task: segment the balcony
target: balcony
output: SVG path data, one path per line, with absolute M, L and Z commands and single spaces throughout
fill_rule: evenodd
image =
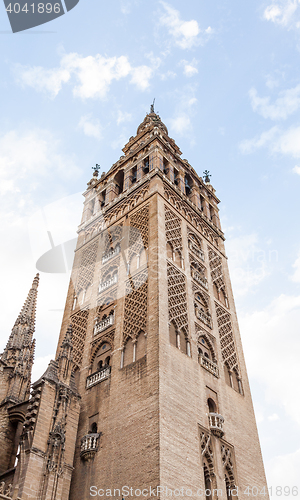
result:
M 209 413 L 208 416 L 209 422 L 209 426 L 212 433 L 213 434 L 218 437 L 222 437 L 224 434 L 223 427 L 224 419 L 220 414 L 214 413 Z
M 84 461 L 91 459 L 95 454 L 98 450 L 98 442 L 100 435 L 99 433 L 92 433 L 85 435 L 81 440 L 81 446 L 80 455 L 81 459 L 86 460 Z
M 219 378 L 219 369 L 216 363 L 215 363 L 205 356 L 201 355 L 200 358 L 200 365 L 216 377 Z
M 199 309 L 197 306 L 195 310 L 196 317 L 200 320 L 207 326 L 210 328 L 212 328 L 211 323 L 211 317 L 209 313 L 207 314 L 205 313 L 203 309 Z
M 192 277 L 196 282 L 202 286 L 203 286 L 207 291 L 208 287 L 207 281 L 204 275 L 202 275 L 193 269 L 192 270 Z
M 109 378 L 111 370 L 111 366 L 107 366 L 87 377 L 86 386 L 87 389 Z
M 97 323 L 96 324 L 94 328 L 94 335 L 100 333 L 114 324 L 114 314 L 110 314 L 110 315 L 101 321 Z
M 188 245 L 191 251 L 199 258 L 204 261 L 204 252 L 198 247 L 199 246 L 195 244 L 190 240 L 189 240 Z
M 115 247 L 116 248 L 109 251 L 109 252 L 103 255 L 102 260 L 102 264 L 104 264 L 120 253 L 120 245 L 118 245 Z
M 99 284 L 99 293 L 101 293 L 108 288 L 112 286 L 118 282 L 118 276 L 116 273 L 113 277 L 108 280 L 105 281 Z

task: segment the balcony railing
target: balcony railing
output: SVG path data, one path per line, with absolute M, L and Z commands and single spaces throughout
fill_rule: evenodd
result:
M 95 335 L 103 331 L 109 327 L 114 324 L 114 314 L 110 314 L 110 315 L 101 321 L 97 322 L 94 328 L 94 335 Z
M 113 277 L 99 284 L 99 293 L 103 292 L 103 291 L 112 286 L 118 282 L 118 276 L 116 273 Z
M 116 248 L 109 251 L 109 252 L 103 255 L 102 260 L 102 264 L 104 264 L 108 261 L 110 260 L 118 254 L 120 253 L 120 245 L 118 245 L 115 247 Z
M 100 435 L 99 433 L 92 433 L 85 435 L 81 440 L 81 444 L 80 457 L 84 460 L 88 460 L 92 458 L 94 456 L 98 449 L 98 442 Z
M 196 308 L 196 317 L 200 320 L 210 328 L 212 327 L 211 324 L 211 317 L 208 313 L 207 315 L 203 310 L 200 310 L 197 306 Z
M 205 356 L 201 355 L 200 358 L 200 362 L 201 366 L 211 373 L 216 377 L 219 378 L 219 369 L 217 365 L 215 363 Z
M 208 416 L 209 422 L 209 426 L 212 433 L 218 437 L 222 437 L 224 433 L 223 428 L 224 419 L 220 414 L 214 413 L 209 413 Z
M 206 278 L 199 273 L 193 269 L 192 270 L 192 276 L 195 281 L 201 285 L 206 289 L 208 289 L 208 286 Z
M 111 366 L 107 366 L 87 377 L 86 386 L 87 389 L 103 381 L 104 380 L 109 378 L 111 370 Z
M 190 240 L 189 239 L 189 244 L 188 244 L 191 251 L 198 257 L 202 260 L 204 261 L 204 252 L 195 244 Z

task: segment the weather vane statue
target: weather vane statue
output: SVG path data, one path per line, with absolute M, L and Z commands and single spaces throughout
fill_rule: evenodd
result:
M 150 106 L 150 113 L 154 113 L 155 112 L 154 109 L 155 97 L 153 101 L 153 102 Z
M 99 172 L 100 168 L 100 166 L 101 165 L 97 164 L 91 168 L 94 170 L 93 176 L 98 177 Z
M 210 179 L 211 175 L 208 170 L 205 170 L 203 173 L 205 183 L 210 183 Z

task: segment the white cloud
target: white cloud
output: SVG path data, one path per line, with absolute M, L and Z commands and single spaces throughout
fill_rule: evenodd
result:
M 288 296 L 282 294 L 263 309 L 242 315 L 240 314 L 240 323 L 246 360 L 249 376 L 256 379 L 265 390 L 265 400 L 281 407 L 294 422 L 300 425 L 300 400 L 294 397 L 298 392 L 300 377 L 298 366 L 298 362 L 300 347 L 300 341 L 298 327 L 300 320 L 300 296 Z
M 197 62 L 194 58 L 191 62 L 185 61 L 187 60 L 182 60 L 179 64 L 183 66 L 183 72 L 185 76 L 190 77 L 191 77 L 198 73 L 198 70 L 196 66 L 197 64 Z
M 83 130 L 84 134 L 90 137 L 93 137 L 100 140 L 102 137 L 102 126 L 101 126 L 99 121 L 97 120 L 92 120 L 89 114 L 85 116 L 81 117 L 80 121 L 78 126 Z
M 118 110 L 117 125 L 119 125 L 124 122 L 127 122 L 132 120 L 132 115 L 131 113 L 123 112 L 120 110 Z
M 300 477 L 299 473 L 300 467 L 300 449 L 286 455 L 276 456 L 265 463 L 269 489 L 272 485 L 272 493 L 276 495 L 276 486 L 282 486 L 282 495 L 290 500 L 296 497 L 297 499 L 296 488 L 300 486 Z M 295 490 L 292 490 L 293 486 Z
M 299 6 L 299 0 L 279 0 L 270 4 L 264 11 L 263 16 L 265 20 L 270 21 L 276 24 L 284 26 L 290 26 L 294 21 L 296 16 L 296 12 Z
M 252 139 L 243 140 L 240 144 L 239 147 L 242 153 L 245 154 L 249 154 L 253 152 L 257 149 L 266 145 L 269 144 L 276 135 L 278 133 L 278 129 L 277 127 L 273 127 L 269 130 L 264 132 L 259 136 L 256 137 Z
M 213 32 L 210 26 L 205 30 L 200 30 L 199 23 L 195 20 L 185 21 L 181 19 L 180 12 L 162 0 L 160 3 L 163 7 L 165 12 L 161 16 L 159 20 L 160 24 L 167 27 L 169 33 L 174 40 L 176 45 L 183 49 L 189 49 L 196 45 L 203 43 L 206 38 Z
M 293 172 L 299 175 L 300 175 L 300 167 L 296 165 L 292 170 Z
M 269 118 L 273 120 L 285 119 L 291 114 L 295 112 L 300 106 L 300 84 L 294 88 L 288 89 L 281 92 L 280 93 L 274 104 L 270 104 L 270 97 L 265 97 L 263 98 L 259 97 L 255 88 L 250 89 L 249 95 L 251 99 L 251 103 L 253 110 L 257 112 L 265 118 Z
M 114 57 L 105 57 L 99 54 L 95 56 L 90 56 L 84 57 L 76 53 L 72 53 L 62 56 L 59 67 L 50 70 L 42 67 L 28 67 L 20 65 L 16 66 L 16 75 L 18 82 L 25 86 L 29 86 L 40 92 L 44 91 L 55 97 L 60 91 L 64 83 L 68 83 L 72 85 L 74 96 L 83 99 L 95 98 L 104 99 L 106 96 L 113 81 L 118 81 L 127 77 L 131 77 L 130 82 L 136 86 L 139 90 L 146 90 L 149 86 L 149 82 L 153 74 L 153 67 L 144 65 L 136 67 L 132 66 L 126 56 Z
M 180 135 L 184 135 L 185 133 L 191 129 L 191 121 L 188 115 L 184 114 L 181 114 L 177 116 L 177 117 L 170 120 L 170 128 Z
M 228 238 L 226 247 L 228 252 L 230 271 L 234 292 L 236 297 L 242 296 L 248 293 L 263 281 L 269 275 L 272 264 L 276 261 L 278 257 L 277 253 L 270 248 L 265 249 L 264 245 L 260 244 L 257 234 L 251 234 L 232 238 Z
M 41 178 L 55 178 L 57 183 L 57 176 L 64 179 L 77 176 L 80 171 L 73 159 L 63 154 L 60 150 L 60 143 L 55 136 L 46 130 L 36 130 L 19 131 L 13 130 L 6 133 L 0 140 L 0 191 L 2 196 L 8 194 L 9 196 L 9 203 L 13 206 L 23 204 L 30 201 L 33 191 L 36 191 L 40 185 Z M 16 194 L 22 191 L 21 195 Z
M 239 146 L 240 150 L 243 154 L 249 154 L 262 147 L 268 147 L 271 153 L 274 154 L 278 153 L 290 156 L 294 158 L 300 158 L 300 127 L 292 127 L 285 131 L 280 130 L 278 127 L 273 127 L 269 130 L 264 132 L 259 136 L 252 139 L 242 141 Z M 293 172 L 298 172 L 295 166 Z
M 270 415 L 269 414 L 268 419 L 270 421 L 278 421 L 280 418 L 277 413 L 274 413 Z
M 298 255 L 298 256 L 295 262 L 294 261 L 293 267 L 295 270 L 291 278 L 294 282 L 300 283 L 300 251 Z

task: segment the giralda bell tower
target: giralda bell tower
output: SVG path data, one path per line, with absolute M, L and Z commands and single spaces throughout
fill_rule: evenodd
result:
M 234 496 L 238 487 L 238 498 L 249 498 L 243 491 L 262 491 L 266 485 L 264 470 L 234 303 L 218 212 L 218 199 L 207 175 L 202 180 L 187 161 L 181 158 L 181 152 L 153 107 L 123 149 L 124 155 L 98 179 L 97 172 L 88 184 L 71 281 L 60 338 L 61 343 L 70 322 L 73 329 L 74 359 L 78 372 L 77 380 L 81 403 L 70 500 L 88 499 L 91 491 L 121 488 L 125 485 L 142 490 L 159 485 L 170 490 L 191 488 L 194 497 L 198 489 L 212 489 L 211 499 L 219 497 L 222 488 L 224 498 Z M 166 497 L 166 491 L 161 491 L 160 498 Z
M 123 149 L 124 155 L 105 173 L 99 174 L 97 167 L 84 195 L 84 207 L 56 358 L 41 379 L 33 385 L 34 391 L 23 433 L 19 496 L 25 499 L 86 500 L 93 497 L 109 498 L 109 493 L 126 486 L 133 489 L 133 497 L 153 498 L 153 489 L 160 485 L 156 498 L 165 499 L 173 495 L 211 500 L 249 499 L 248 493 L 267 494 L 267 487 L 224 247 L 224 238 L 218 215 L 218 200 L 207 171 L 201 179 L 186 159 L 181 159 L 181 152 L 153 107 Z M 126 492 L 116 492 L 116 498 L 126 498 Z

